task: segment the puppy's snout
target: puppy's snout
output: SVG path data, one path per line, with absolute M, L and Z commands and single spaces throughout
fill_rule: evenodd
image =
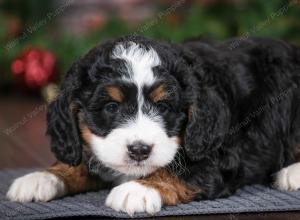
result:
M 127 146 L 128 150 L 128 154 L 130 158 L 137 161 L 141 161 L 147 159 L 149 156 L 151 152 L 152 148 L 152 146 L 139 141 L 140 142 L 134 142 L 134 143 Z

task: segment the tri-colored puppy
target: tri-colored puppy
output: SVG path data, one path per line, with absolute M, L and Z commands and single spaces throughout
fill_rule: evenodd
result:
M 48 134 L 51 138 L 51 147 L 59 162 L 45 171 L 32 173 L 16 179 L 7 193 L 9 200 L 22 202 L 39 201 L 47 201 L 67 195 L 98 189 L 106 182 L 114 186 L 107 198 L 106 205 L 118 211 L 124 211 L 131 215 L 137 212 L 155 213 L 159 211 L 163 205 L 174 205 L 188 202 L 195 199 L 210 199 L 227 196 L 246 184 L 266 184 L 273 183 L 281 190 L 297 190 L 300 186 L 300 98 L 300 49 L 283 42 L 267 39 L 252 38 L 242 41 L 235 39 L 221 43 L 196 40 L 177 45 L 136 36 L 129 36 L 106 42 L 93 49 L 85 56 L 73 64 L 66 76 L 57 99 L 50 104 L 48 111 Z M 230 46 L 239 43 L 236 48 Z

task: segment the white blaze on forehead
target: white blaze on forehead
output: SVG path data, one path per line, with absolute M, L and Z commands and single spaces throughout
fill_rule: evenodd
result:
M 133 81 L 137 85 L 139 90 L 145 85 L 151 85 L 155 81 L 155 77 L 152 70 L 153 67 L 160 65 L 161 61 L 157 53 L 153 48 L 147 49 L 134 42 L 129 42 L 129 45 L 126 47 L 120 43 L 114 48 L 112 57 L 122 59 L 126 61 L 126 65 L 130 76 L 129 80 Z

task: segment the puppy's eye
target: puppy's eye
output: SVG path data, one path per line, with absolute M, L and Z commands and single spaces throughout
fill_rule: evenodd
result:
M 161 102 L 157 104 L 157 109 L 158 107 L 159 112 L 164 113 L 168 112 L 170 108 L 168 104 Z
M 111 103 L 107 103 L 104 107 L 105 111 L 111 113 L 117 113 L 119 110 L 119 104 L 115 102 L 109 102 Z

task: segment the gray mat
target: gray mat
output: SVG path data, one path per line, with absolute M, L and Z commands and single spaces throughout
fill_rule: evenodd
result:
M 29 172 L 28 170 L 19 170 L 17 171 L 4 171 L 0 172 L 0 219 L 20 219 L 24 220 L 31 219 L 43 219 L 59 217 L 86 216 L 93 216 L 114 217 L 129 218 L 126 214 L 114 211 L 104 206 L 104 202 L 108 191 L 103 191 L 87 193 L 52 201 L 47 203 L 25 203 L 25 204 L 10 202 L 4 197 L 9 185 L 14 178 Z M 177 206 L 163 207 L 161 211 L 154 216 L 193 215 L 227 213 L 260 212 L 296 210 L 300 210 L 300 191 L 294 192 L 283 192 L 257 185 L 253 186 L 248 186 L 238 191 L 235 195 L 225 199 L 218 199 L 211 201 L 192 202 L 188 204 L 181 204 Z M 151 217 L 144 213 L 139 213 L 134 217 Z

